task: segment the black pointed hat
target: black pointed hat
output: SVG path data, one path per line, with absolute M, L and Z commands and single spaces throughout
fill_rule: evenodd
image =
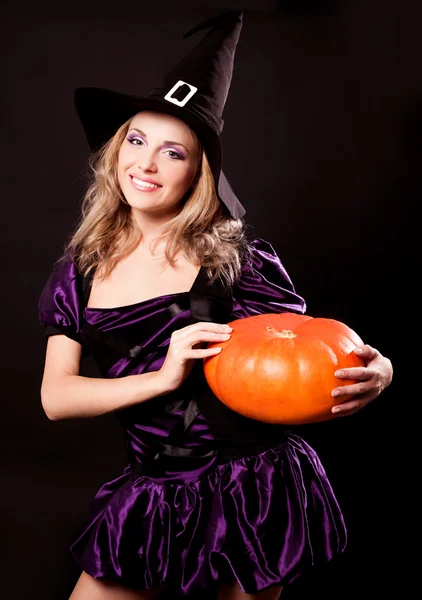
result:
M 194 130 L 206 152 L 213 175 L 218 196 L 233 218 L 241 218 L 246 211 L 236 196 L 222 171 L 222 149 L 220 137 L 224 122 L 222 116 L 230 86 L 233 70 L 234 56 L 243 21 L 243 11 L 230 11 L 197 25 L 183 36 L 185 38 L 202 29 L 211 28 L 204 37 L 164 78 L 161 84 L 155 88 L 149 96 L 139 97 L 121 94 L 107 89 L 86 87 L 75 89 L 75 106 L 92 150 L 96 150 L 111 138 L 123 123 L 142 110 L 152 110 L 164 112 L 180 118 Z

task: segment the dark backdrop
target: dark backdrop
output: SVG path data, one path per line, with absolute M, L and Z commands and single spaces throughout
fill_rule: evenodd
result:
M 417 364 L 410 370 L 411 354 L 417 350 L 414 285 L 420 274 L 417 209 L 421 190 L 421 84 L 420 2 L 383 0 L 254 2 L 193 2 L 115 3 L 114 8 L 103 3 L 5 3 L 1 10 L 2 192 L 3 351 L 2 494 L 2 548 L 0 594 L 2 600 L 66 600 L 79 574 L 66 547 L 82 529 L 90 498 L 103 482 L 116 476 L 125 464 L 124 445 L 119 426 L 111 415 L 93 419 L 50 422 L 42 411 L 39 392 L 46 346 L 36 313 L 39 294 L 78 216 L 89 151 L 71 101 L 76 86 L 100 86 L 135 94 L 148 93 L 166 70 L 200 39 L 196 36 L 185 41 L 179 36 L 199 20 L 218 11 L 220 6 L 248 8 L 236 57 L 232 87 L 225 111 L 224 169 L 246 209 L 251 232 L 272 242 L 300 294 L 307 299 L 309 315 L 341 319 L 394 362 L 394 381 L 378 400 L 353 417 L 297 429 L 319 452 L 342 506 L 349 529 L 349 547 L 342 558 L 282 595 L 288 598 L 383 596 L 386 592 L 401 597 L 411 579 L 415 563 L 406 541 L 419 538 L 411 473 L 417 474 L 415 431 L 410 427 L 417 422 Z M 89 359 L 83 364 L 83 373 L 97 375 Z

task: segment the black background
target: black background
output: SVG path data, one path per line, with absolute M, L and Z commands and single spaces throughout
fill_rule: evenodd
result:
M 39 294 L 75 223 L 86 183 L 85 174 L 89 149 L 73 108 L 73 89 L 79 86 L 99 86 L 137 95 L 147 94 L 167 71 L 200 37 L 182 40 L 180 35 L 204 17 L 234 6 L 248 8 L 238 47 L 232 86 L 225 110 L 224 170 L 246 209 L 250 232 L 273 243 L 300 294 L 306 298 L 310 315 L 335 318 L 347 323 L 367 342 L 392 359 L 395 371 L 393 383 L 374 403 L 353 417 L 297 429 L 320 454 L 348 522 L 349 546 L 341 559 L 282 594 L 283 598 L 383 597 L 386 593 L 403 598 L 414 575 L 416 553 L 407 544 L 419 539 L 419 521 L 412 478 L 418 475 L 417 435 L 418 365 L 410 366 L 413 353 L 417 358 L 418 300 L 415 290 L 420 273 L 418 208 L 421 186 L 422 84 L 420 26 L 422 11 L 419 1 L 365 0 L 254 1 L 246 2 L 163 2 L 90 3 L 6 2 L 1 7 L 2 196 L 3 350 L 2 491 L 1 600 L 66 600 L 80 574 L 66 548 L 84 525 L 89 500 L 103 482 L 117 476 L 125 463 L 123 437 L 112 414 L 93 419 L 50 422 L 43 412 L 39 395 L 45 351 L 43 332 L 38 323 L 37 306 Z M 83 365 L 83 374 L 97 374 L 89 359 Z

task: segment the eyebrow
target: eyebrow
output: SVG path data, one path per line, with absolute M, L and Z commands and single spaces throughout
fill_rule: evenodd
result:
M 186 151 L 189 152 L 188 148 L 183 144 L 179 142 L 167 140 L 166 139 L 163 143 L 163 145 L 169 145 L 180 146 L 184 148 L 185 148 Z M 141 134 L 143 137 L 147 138 L 147 135 L 141 130 L 135 127 L 130 127 L 129 131 L 130 130 L 134 130 Z

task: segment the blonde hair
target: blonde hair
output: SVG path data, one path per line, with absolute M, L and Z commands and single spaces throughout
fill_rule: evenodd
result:
M 74 260 L 80 273 L 85 277 L 101 265 L 101 279 L 106 278 L 112 271 L 118 261 L 133 251 L 142 238 L 142 231 L 132 215 L 130 206 L 125 199 L 119 185 L 117 171 L 118 153 L 127 133 L 132 118 L 122 125 L 111 139 L 90 157 L 89 164 L 91 171 L 91 183 L 82 201 L 80 218 L 73 233 L 67 243 L 61 260 Z M 235 219 L 224 214 L 222 204 L 217 195 L 213 176 L 205 152 L 192 131 L 199 148 L 198 170 L 190 195 L 184 201 L 178 213 L 162 227 L 163 231 L 153 243 L 167 237 L 165 248 L 165 259 L 173 267 L 176 254 L 182 250 L 190 262 L 204 267 L 210 280 L 214 281 L 218 278 L 229 287 L 240 275 L 243 254 L 250 252 L 246 237 L 246 225 L 243 219 Z

